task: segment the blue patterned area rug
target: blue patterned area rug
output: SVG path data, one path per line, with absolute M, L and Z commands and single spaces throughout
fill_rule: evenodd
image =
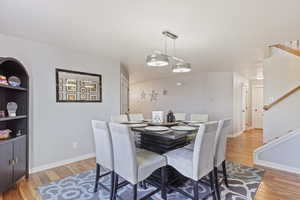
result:
M 53 182 L 49 184 L 38 187 L 39 192 L 43 200 L 109 200 L 110 192 L 106 189 L 110 188 L 110 175 L 99 179 L 103 186 L 99 185 L 99 190 L 97 193 L 93 193 L 95 174 L 95 170 L 90 170 Z M 251 200 L 253 199 L 260 184 L 264 173 L 263 169 L 247 167 L 236 163 L 227 162 L 227 169 L 229 184 L 230 188 L 226 188 L 223 183 L 221 187 L 221 200 Z M 118 200 L 132 200 L 132 187 L 129 185 L 118 190 Z M 199 183 L 199 195 L 200 199 L 210 192 L 210 188 L 206 185 Z M 186 200 L 187 198 L 178 193 L 172 192 L 174 193 L 168 194 L 168 200 Z M 148 185 L 147 189 L 138 188 L 138 196 L 140 197 L 154 190 L 154 188 Z M 189 181 L 181 188 L 192 195 L 193 192 L 193 185 Z M 161 200 L 159 192 L 149 200 Z M 212 199 L 211 195 L 208 200 Z

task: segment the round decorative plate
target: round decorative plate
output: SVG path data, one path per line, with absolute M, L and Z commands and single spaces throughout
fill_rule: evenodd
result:
M 188 126 L 199 127 L 205 123 L 189 123 Z
M 195 127 L 187 126 L 175 126 L 171 127 L 172 130 L 181 131 L 192 131 L 197 129 Z
M 157 132 L 162 131 L 166 131 L 170 129 L 168 127 L 160 126 L 149 126 L 145 128 L 145 130 L 150 131 Z
M 142 121 L 128 121 L 124 122 L 120 122 L 123 124 L 140 124 L 144 122 Z
M 142 128 L 147 126 L 147 124 L 143 123 L 141 124 L 132 124 L 128 126 L 131 128 Z
M 14 76 L 12 76 L 8 78 L 8 81 L 9 85 L 13 86 L 14 87 L 20 86 L 21 85 L 21 81 L 18 77 Z
M 182 121 L 185 123 L 190 123 L 188 124 L 192 123 L 194 124 L 199 123 L 203 123 L 200 121 Z

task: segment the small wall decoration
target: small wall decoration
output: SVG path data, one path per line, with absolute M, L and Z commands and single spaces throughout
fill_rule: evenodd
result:
M 73 71 L 61 69 L 56 69 L 56 101 L 59 102 L 102 102 L 102 76 L 99 74 L 94 74 L 82 72 Z

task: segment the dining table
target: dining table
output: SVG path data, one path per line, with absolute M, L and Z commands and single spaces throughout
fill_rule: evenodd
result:
M 163 154 L 176 149 L 181 148 L 189 144 L 195 136 L 198 130 L 198 126 L 189 126 L 182 122 L 171 122 L 156 123 L 148 122 L 142 126 L 132 126 L 131 128 L 133 132 L 140 134 L 139 148 L 154 152 L 162 155 Z M 187 179 L 172 167 L 167 165 L 167 184 L 173 186 L 178 187 L 184 184 Z M 159 168 L 148 178 L 146 182 L 159 187 L 161 184 L 161 173 Z M 156 126 L 161 127 L 166 127 L 167 130 L 163 130 L 159 131 L 151 130 L 151 128 Z

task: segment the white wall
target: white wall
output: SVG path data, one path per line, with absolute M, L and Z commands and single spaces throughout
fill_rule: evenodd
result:
M 237 73 L 233 73 L 233 123 L 234 121 L 233 133 L 236 134 L 240 133 L 243 131 L 242 108 L 242 87 L 245 86 L 249 87 L 249 80 Z
M 272 56 L 264 61 L 264 101 L 265 105 L 266 105 L 272 102 L 300 84 L 300 58 L 298 57 L 278 49 L 273 48 L 272 52 Z M 294 130 L 300 127 L 299 115 L 300 111 L 300 91 L 294 94 L 282 102 L 276 105 L 268 111 L 264 112 L 264 143 L 274 138 L 286 134 L 289 130 Z
M 94 119 L 108 120 L 111 114 L 116 114 L 120 112 L 120 63 L 117 61 L 108 60 L 97 57 L 48 46 L 43 44 L 33 42 L 6 36 L 0 34 L 0 57 L 14 57 L 21 61 L 30 73 L 30 102 L 31 110 L 30 117 L 31 121 L 30 132 L 31 139 L 30 148 L 30 161 L 31 168 L 36 167 L 50 163 L 72 158 L 94 152 L 94 148 L 90 122 Z M 103 103 L 56 103 L 55 67 L 66 69 L 102 74 L 103 94 Z M 73 150 L 72 146 L 72 142 L 78 142 L 78 148 Z
M 166 112 L 171 109 L 174 112 L 184 112 L 188 114 L 195 113 L 208 113 L 210 120 L 216 120 L 227 117 L 233 117 L 233 74 L 228 72 L 216 72 L 198 73 L 192 72 L 192 73 L 177 75 L 168 78 L 148 81 L 130 85 L 130 113 L 142 113 L 147 117 L 151 117 L 151 111 L 156 110 L 162 110 Z M 150 101 L 150 93 L 154 90 L 159 93 L 157 101 Z M 146 99 L 141 99 L 142 91 L 146 91 Z M 176 86 L 178 82 L 182 83 L 182 86 Z M 163 90 L 167 91 L 167 95 L 163 95 Z

